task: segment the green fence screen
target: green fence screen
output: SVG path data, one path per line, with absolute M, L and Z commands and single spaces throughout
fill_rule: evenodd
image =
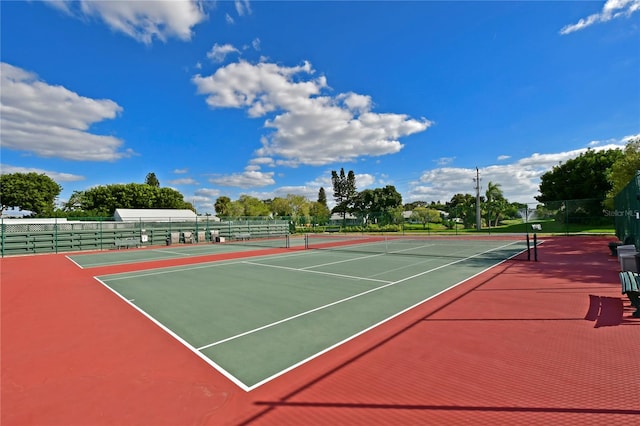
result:
M 218 221 L 205 216 L 192 221 L 165 219 L 161 221 L 152 221 L 140 219 L 136 221 L 118 222 L 110 218 L 99 218 L 75 220 L 61 218 L 45 219 L 2 219 L 0 225 L 1 229 L 0 248 L 2 256 L 23 254 L 52 253 L 88 250 L 96 250 L 118 248 L 119 244 L 156 245 L 191 242 L 196 243 L 211 242 L 217 237 L 223 237 L 229 240 L 251 238 L 265 238 L 289 234 L 290 221 L 286 220 L 277 220 L 265 218 L 250 220 L 237 219 Z
M 640 170 L 636 175 L 614 199 L 614 211 L 607 213 L 615 217 L 616 236 L 622 241 L 626 243 L 635 244 L 636 248 L 640 248 Z

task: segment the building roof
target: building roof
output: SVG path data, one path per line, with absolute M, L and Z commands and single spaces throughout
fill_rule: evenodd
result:
M 117 221 L 127 222 L 144 220 L 163 221 L 179 221 L 196 220 L 197 216 L 196 213 L 188 209 L 116 209 L 114 213 L 114 219 Z

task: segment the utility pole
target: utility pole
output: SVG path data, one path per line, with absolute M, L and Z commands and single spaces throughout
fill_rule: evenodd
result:
M 480 184 L 479 171 L 477 166 L 476 169 L 476 176 L 475 180 L 476 184 L 475 190 L 476 188 L 476 227 L 479 232 L 481 229 L 481 219 L 480 196 Z

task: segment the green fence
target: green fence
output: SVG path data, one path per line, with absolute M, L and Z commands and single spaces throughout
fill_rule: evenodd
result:
M 161 221 L 151 221 L 141 219 L 137 221 L 119 222 L 103 218 L 77 220 L 55 219 L 2 219 L 0 223 L 1 232 L 0 249 L 2 256 L 28 254 L 110 249 L 131 245 L 155 245 L 176 244 L 189 242 L 198 243 L 213 242 L 217 236 L 229 240 L 265 238 L 289 234 L 289 220 L 260 219 L 246 220 L 239 219 L 233 220 L 215 221 L 207 216 L 190 221 L 165 219 Z
M 640 247 L 640 170 L 636 175 L 614 199 L 614 210 L 607 213 L 615 218 L 616 236 L 622 241 L 626 243 L 635 244 L 636 247 Z

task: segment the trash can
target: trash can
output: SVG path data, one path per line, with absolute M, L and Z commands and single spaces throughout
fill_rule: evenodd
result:
M 167 246 L 171 245 L 171 239 L 172 238 L 168 237 L 166 239 L 166 244 Z

